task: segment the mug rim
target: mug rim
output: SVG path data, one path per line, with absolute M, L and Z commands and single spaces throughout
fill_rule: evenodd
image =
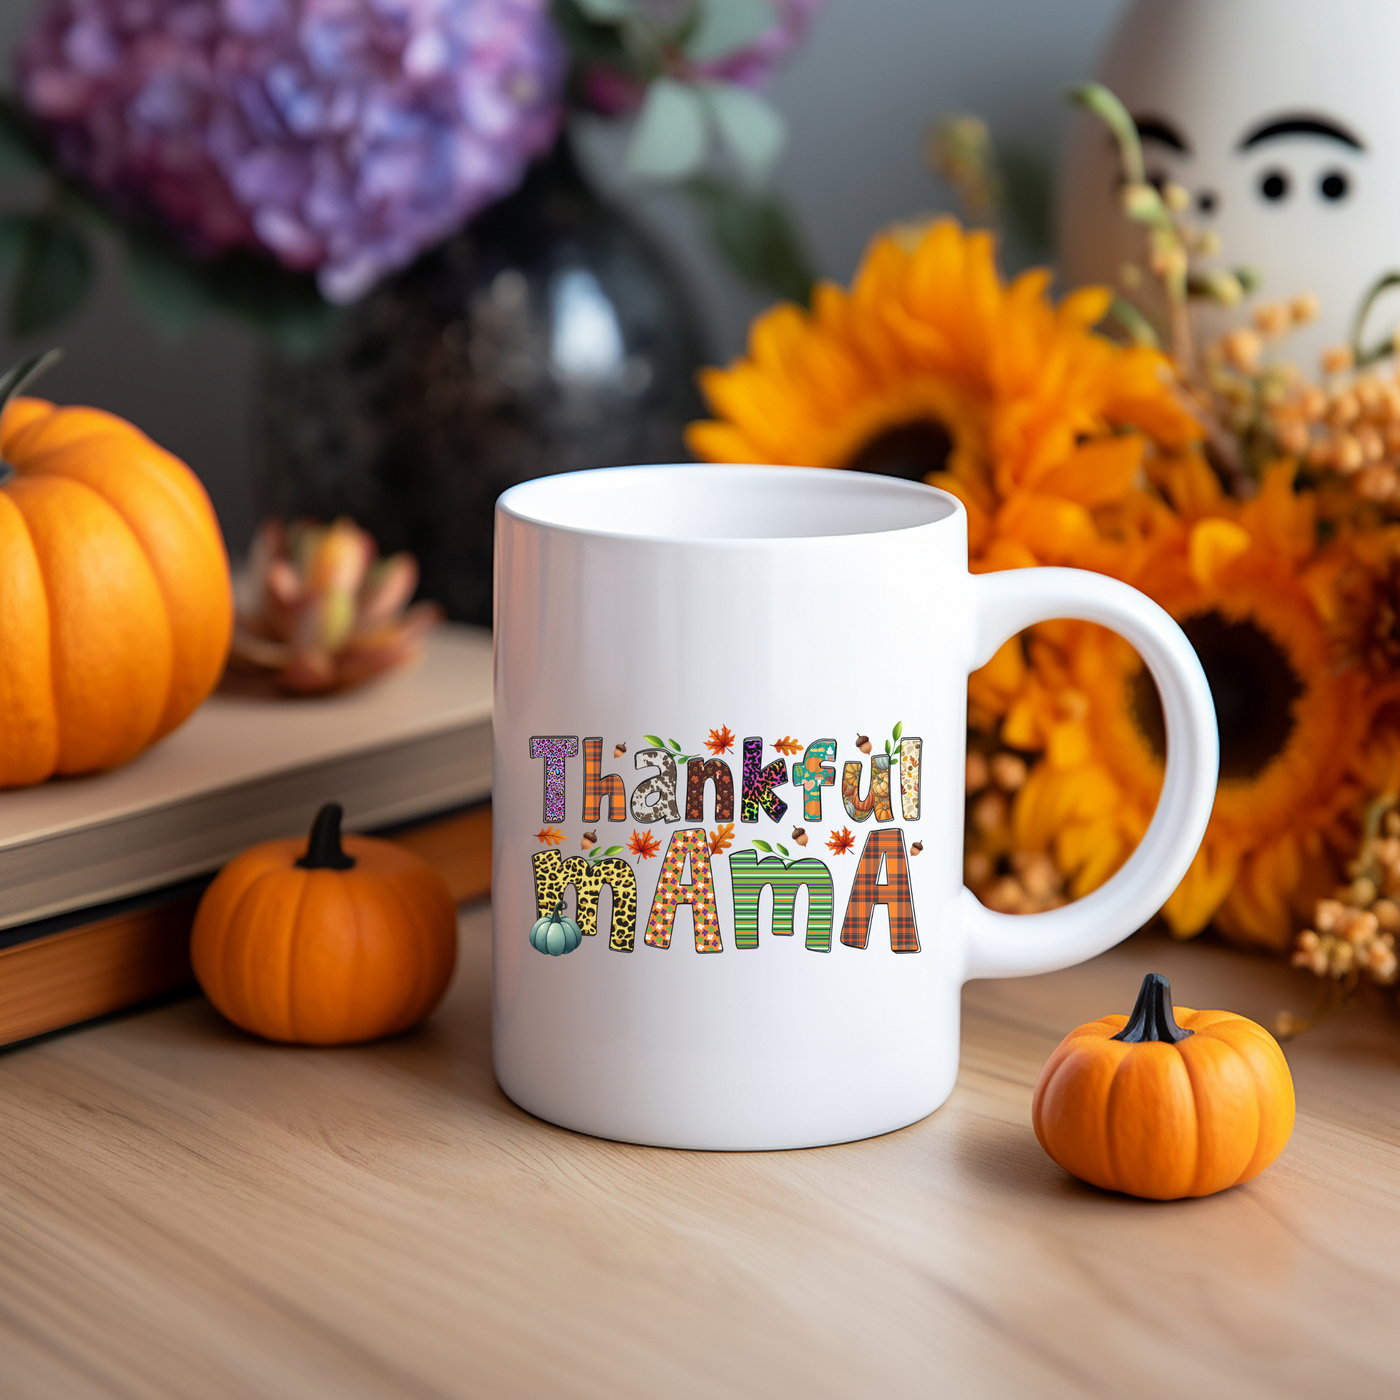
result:
M 954 528 L 966 513 L 962 501 L 950 491 L 922 482 L 878 474 L 788 465 L 690 462 L 631 464 L 549 474 L 512 485 L 496 499 L 496 513 L 523 524 L 567 535 L 672 547 L 805 545 L 817 541 L 902 536 L 943 527 Z M 683 472 L 698 475 L 733 474 L 747 480 L 795 473 L 853 495 L 879 494 L 892 503 L 902 500 L 927 506 L 933 499 L 939 503 L 939 514 L 907 523 L 893 523 L 872 528 L 803 532 L 689 535 L 606 528 L 560 519 L 557 512 L 530 508 L 530 496 L 550 496 L 563 482 L 575 487 L 581 480 L 660 472 Z

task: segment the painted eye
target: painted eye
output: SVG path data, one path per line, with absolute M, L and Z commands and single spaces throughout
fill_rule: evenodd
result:
M 1344 199 L 1349 192 L 1350 186 L 1349 180 L 1345 173 L 1334 169 L 1324 174 L 1319 183 L 1319 192 L 1326 200 L 1334 202 Z
M 1265 172 L 1259 183 L 1259 191 L 1262 197 L 1271 202 L 1278 202 L 1287 197 L 1290 185 L 1289 176 L 1283 171 L 1276 169 Z

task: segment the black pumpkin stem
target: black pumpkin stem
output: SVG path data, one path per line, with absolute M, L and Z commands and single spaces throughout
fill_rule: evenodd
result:
M 24 358 L 0 376 L 0 414 L 11 399 L 19 394 L 35 379 L 42 374 L 62 357 L 62 351 L 56 348 Z
M 11 399 L 21 393 L 26 386 L 55 363 L 62 357 L 62 351 L 58 349 L 29 356 L 23 359 L 0 376 L 0 418 Z M 12 469 L 0 459 L 0 483 L 12 475 Z
M 355 866 L 356 860 L 342 849 L 340 828 L 343 816 L 343 808 L 338 802 L 328 802 L 320 809 L 313 822 L 306 852 L 295 864 L 300 868 L 345 870 Z
M 1153 1041 L 1176 1043 L 1194 1034 L 1193 1030 L 1179 1026 L 1174 1018 L 1169 980 L 1160 974 L 1150 973 L 1144 979 L 1135 1005 L 1126 1025 L 1111 1039 L 1128 1043 L 1139 1043 Z

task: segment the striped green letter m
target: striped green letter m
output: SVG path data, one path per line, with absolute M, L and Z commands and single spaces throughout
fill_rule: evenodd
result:
M 810 893 L 805 943 L 807 950 L 830 952 L 833 915 L 833 883 L 828 867 L 818 858 L 805 858 L 787 861 L 776 855 L 760 859 L 753 850 L 734 852 L 728 857 L 732 884 L 736 948 L 757 948 L 760 894 L 763 886 L 770 885 L 773 890 L 772 933 L 783 936 L 792 936 L 797 891 L 804 885 Z

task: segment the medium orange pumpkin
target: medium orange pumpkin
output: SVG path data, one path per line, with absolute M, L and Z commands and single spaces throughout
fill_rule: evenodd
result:
M 1032 1123 L 1045 1152 L 1073 1175 L 1102 1188 L 1160 1200 L 1207 1195 L 1251 1179 L 1274 1161 L 1291 1135 L 1296 1101 L 1287 1063 L 1276 1040 L 1258 1023 L 1225 1011 L 1178 1009 L 1174 1014 L 1167 978 L 1149 973 L 1130 1017 L 1111 1015 L 1079 1027 L 1063 1039 L 1041 1071 L 1033 1096 Z
M 445 992 L 456 961 L 456 909 L 445 881 L 424 859 L 392 842 L 340 834 L 342 808 L 333 802 L 319 811 L 309 840 L 275 840 L 251 848 L 226 865 L 203 896 L 193 925 L 191 955 L 196 978 L 213 1005 L 234 1024 L 270 1040 L 323 1045 L 369 1040 L 405 1030 L 430 1012 Z
M 59 407 L 35 398 L 10 398 L 51 357 L 36 357 L 0 378 L 0 699 L 0 787 L 37 783 L 51 776 L 101 770 L 125 762 L 184 721 L 220 681 L 232 631 L 233 605 L 227 557 L 216 517 L 201 483 L 183 463 L 115 415 L 89 407 Z

